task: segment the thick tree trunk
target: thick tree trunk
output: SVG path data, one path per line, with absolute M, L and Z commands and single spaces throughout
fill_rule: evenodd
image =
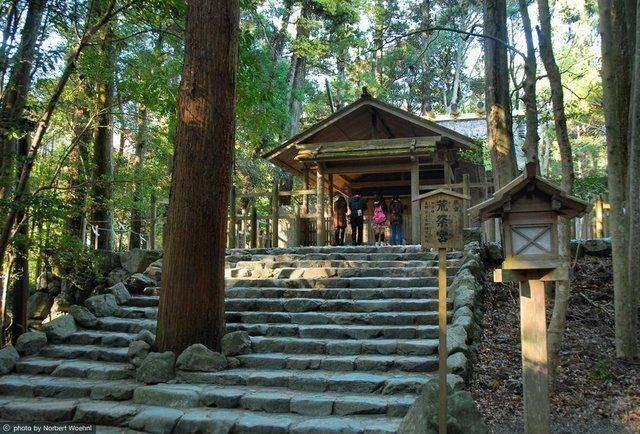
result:
M 138 111 L 137 124 L 137 128 L 134 163 L 133 204 L 131 212 L 131 228 L 129 240 L 129 249 L 141 248 L 142 217 L 142 191 L 141 178 L 145 152 L 147 144 L 147 109 L 143 106 L 139 106 Z
M 493 39 L 485 38 L 484 42 L 485 60 L 485 84 L 488 136 L 488 144 L 491 155 L 494 182 L 496 189 L 502 187 L 514 178 L 517 173 L 517 169 L 512 130 L 512 120 L 509 93 L 508 57 L 506 45 Z M 506 11 L 506 0 L 486 0 L 484 4 L 484 22 L 485 34 L 505 42 L 507 41 Z
M 631 96 L 630 123 L 631 132 L 629 146 L 628 181 L 629 185 L 628 194 L 629 236 L 628 245 L 628 262 L 629 272 L 628 282 L 640 282 L 640 234 L 640 24 L 640 1 L 638 1 L 636 23 L 636 41 L 633 59 L 633 79 Z M 630 294 L 631 298 L 636 300 L 635 306 L 631 305 L 631 315 L 628 320 L 629 336 L 629 348 L 628 353 L 632 356 L 639 357 L 638 341 L 640 332 L 638 325 L 638 310 L 640 306 L 640 289 L 635 285 L 630 285 L 628 290 L 632 292 L 635 286 L 635 295 Z
M 271 52 L 272 62 L 275 70 L 277 62 L 281 59 L 285 44 L 288 26 L 291 15 L 293 4 L 293 0 L 285 0 L 283 4 L 282 22 L 279 30 L 275 36 L 272 45 L 272 50 Z
M 629 136 L 629 113 L 631 90 L 631 61 L 635 43 L 631 43 L 631 35 L 635 36 L 635 11 L 628 1 L 620 0 L 599 0 L 602 65 L 603 93 L 607 148 L 609 200 L 611 207 L 610 215 L 611 225 L 613 271 L 614 275 L 614 296 L 616 347 L 617 357 L 630 360 L 638 356 L 637 332 L 637 303 L 636 292 L 629 279 L 629 215 L 625 213 L 629 183 L 628 174 L 629 152 L 628 140 Z
M 1 103 L 0 110 L 2 120 L 0 126 L 0 198 L 7 198 L 13 186 L 16 169 L 15 157 L 17 153 L 18 141 L 9 137 L 16 132 L 20 135 L 27 134 L 21 121 L 30 89 L 37 42 L 40 32 L 45 4 L 45 0 L 31 0 L 28 4 L 28 8 L 19 48 L 16 54 L 14 65 L 10 75 L 6 93 Z
M 96 120 L 97 124 L 94 133 L 94 155 L 93 188 L 92 195 L 93 199 L 92 222 L 98 229 L 97 235 L 98 239 L 94 244 L 101 250 L 114 250 L 113 217 L 111 202 L 113 195 L 113 178 L 114 174 L 113 161 L 113 115 L 114 93 L 114 81 L 116 54 L 114 49 L 113 32 L 112 25 L 108 25 L 99 32 L 99 52 L 102 78 L 97 84 L 97 106 L 99 111 Z M 103 0 L 99 0 L 98 8 L 104 7 Z
M 301 95 L 307 75 L 307 59 L 306 55 L 299 53 L 294 46 L 294 53 L 291 59 L 291 65 L 289 78 L 290 90 L 289 110 L 290 112 L 290 136 L 296 135 L 300 130 L 300 121 L 302 114 L 302 104 Z M 302 9 L 296 25 L 296 44 L 308 40 L 310 33 L 311 6 L 309 0 L 303 0 Z
M 205 0 L 193 0 L 188 3 L 186 22 L 184 69 L 178 107 L 178 118 L 166 240 L 156 346 L 161 351 L 171 350 L 178 354 L 192 344 L 201 343 L 214 350 L 219 350 L 224 330 L 224 277 L 226 218 L 234 154 L 237 52 L 238 46 L 239 0 L 223 0 L 216 2 Z

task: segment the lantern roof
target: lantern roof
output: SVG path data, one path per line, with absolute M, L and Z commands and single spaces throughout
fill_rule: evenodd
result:
M 581 215 L 590 208 L 590 204 L 582 199 L 567 194 L 558 186 L 541 177 L 537 172 L 537 165 L 534 161 L 526 164 L 525 170 L 517 177 L 494 193 L 491 198 L 469 209 L 471 215 L 477 215 L 483 220 L 500 217 L 509 212 L 509 206 L 512 201 L 516 201 L 522 196 L 538 192 L 548 197 L 554 211 L 566 218 L 572 218 Z
M 414 198 L 413 201 L 417 201 L 433 196 L 440 194 L 443 194 L 455 197 L 460 199 L 467 200 L 471 200 L 470 196 L 450 190 L 441 188 L 439 189 L 433 190 L 426 193 L 420 195 Z

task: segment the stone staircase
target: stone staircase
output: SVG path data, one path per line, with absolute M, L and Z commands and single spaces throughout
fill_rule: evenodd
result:
M 228 331 L 244 330 L 251 334 L 253 353 L 238 357 L 240 366 L 217 372 L 178 372 L 177 382 L 149 385 L 135 382 L 135 369 L 127 357 L 128 345 L 143 328 L 155 332 L 158 296 L 135 295 L 111 316 L 99 318 L 96 328 L 78 330 L 62 342 L 48 344 L 36 355 L 19 359 L 14 373 L 0 377 L 0 419 L 15 421 L 72 421 L 98 424 L 98 432 L 120 432 L 124 430 L 170 433 L 394 433 L 423 385 L 438 372 L 437 287 L 437 254 L 422 251 L 419 246 L 363 247 L 233 250 L 228 253 L 226 317 Z M 448 254 L 449 277 L 454 275 L 460 264 L 461 252 Z M 454 375 L 449 381 L 462 382 Z

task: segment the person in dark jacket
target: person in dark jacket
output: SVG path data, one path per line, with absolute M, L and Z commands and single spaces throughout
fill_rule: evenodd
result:
M 363 241 L 363 231 L 364 213 L 366 209 L 366 200 L 361 196 L 359 192 L 355 192 L 355 194 L 349 198 L 350 221 L 352 233 L 352 245 L 362 245 Z
M 403 218 L 404 206 L 400 200 L 398 194 L 394 194 L 394 195 L 389 207 L 389 219 L 391 226 L 392 233 L 391 238 L 391 245 L 401 245 L 403 242 L 403 235 L 402 224 Z
M 344 245 L 344 240 L 347 223 L 347 211 L 348 207 L 347 202 L 343 196 L 339 196 L 333 205 L 333 221 L 335 230 L 334 235 L 334 245 L 339 246 Z

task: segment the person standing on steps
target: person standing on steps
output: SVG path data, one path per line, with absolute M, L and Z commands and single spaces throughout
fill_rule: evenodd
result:
M 347 223 L 347 210 L 348 206 L 346 201 L 343 196 L 339 196 L 333 205 L 333 215 L 335 232 L 334 233 L 334 246 L 340 246 L 344 245 L 344 240 Z
M 352 233 L 352 244 L 355 246 L 362 245 L 363 239 L 363 233 L 364 213 L 366 209 L 366 200 L 361 196 L 359 192 L 356 192 L 350 197 L 349 201 L 350 221 Z
M 376 199 L 374 202 L 374 212 L 372 217 L 372 221 L 374 230 L 375 245 L 380 246 L 384 244 L 385 238 L 385 234 L 387 223 L 387 216 L 388 210 L 386 202 L 381 192 L 379 192 L 376 197 Z
M 391 245 L 401 245 L 403 242 L 403 233 L 402 226 L 404 206 L 400 200 L 398 194 L 394 194 L 391 202 L 389 208 L 389 217 L 391 228 Z

